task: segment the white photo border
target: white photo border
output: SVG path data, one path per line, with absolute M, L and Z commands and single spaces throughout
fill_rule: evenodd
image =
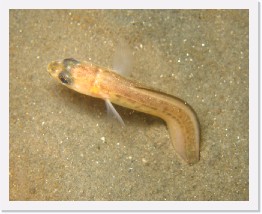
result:
M 258 39 L 259 32 L 258 28 L 259 2 L 252 0 L 177 0 L 176 1 L 168 0 L 134 1 L 128 0 L 124 1 L 118 0 L 98 0 L 94 1 L 88 0 L 75 0 L 71 1 L 51 0 L 40 0 L 36 1 L 30 0 L 15 0 L 5 1 L 1 0 L 0 7 L 0 13 L 2 17 L 0 21 L 1 30 L 0 39 L 2 69 L 2 83 L 0 84 L 1 102 L 1 129 L 0 170 L 2 174 L 0 181 L 1 196 L 0 209 L 4 211 L 33 210 L 48 210 L 53 211 L 60 210 L 64 210 L 115 211 L 133 210 L 144 211 L 204 211 L 259 211 L 259 201 L 260 189 L 259 177 L 260 173 L 259 169 L 259 137 L 258 132 L 259 124 L 259 96 L 258 92 L 259 82 L 259 68 L 258 59 L 259 55 L 258 44 Z M 123 9 L 121 8 L 130 9 L 227 9 L 249 9 L 249 143 L 249 201 L 172 201 L 116 201 L 112 202 L 104 201 L 73 201 L 56 201 L 9 201 L 9 45 L 9 9 Z

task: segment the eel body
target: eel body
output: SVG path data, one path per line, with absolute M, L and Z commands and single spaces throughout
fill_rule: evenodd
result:
M 193 164 L 199 161 L 200 128 L 199 122 L 196 114 L 192 107 L 190 106 L 184 101 L 178 98 L 150 88 L 146 87 L 139 83 L 130 80 L 122 76 L 111 70 L 86 62 L 80 62 L 71 58 L 60 61 L 53 61 L 48 66 L 48 71 L 51 76 L 64 85 L 80 93 L 105 100 L 127 108 L 153 115 L 159 117 L 165 121 L 167 125 L 173 146 L 177 154 L 186 162 L 190 164 Z

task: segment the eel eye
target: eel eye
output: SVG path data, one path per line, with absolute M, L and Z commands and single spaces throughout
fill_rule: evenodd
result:
M 72 82 L 72 79 L 70 73 L 66 71 L 62 71 L 59 75 L 58 77 L 63 84 L 68 84 L 69 86 Z

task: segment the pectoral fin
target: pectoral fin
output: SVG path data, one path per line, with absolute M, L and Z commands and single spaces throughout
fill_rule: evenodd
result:
M 133 59 L 132 52 L 126 41 L 122 39 L 121 38 L 114 54 L 113 59 L 113 70 L 117 73 L 123 76 L 130 76 L 130 75 L 132 71 L 132 64 Z
M 121 117 L 112 104 L 107 98 L 105 101 L 105 102 L 107 110 L 107 113 L 111 116 L 115 118 L 119 121 L 122 126 L 125 126 L 125 124 Z

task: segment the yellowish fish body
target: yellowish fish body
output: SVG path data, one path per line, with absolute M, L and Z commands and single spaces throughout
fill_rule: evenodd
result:
M 85 62 L 79 62 L 74 59 L 66 59 L 64 60 L 51 62 L 48 66 L 48 71 L 51 76 L 64 85 L 80 93 L 103 99 L 108 102 L 110 102 L 132 109 L 162 118 L 167 124 L 173 145 L 178 155 L 185 161 L 190 164 L 195 163 L 199 161 L 199 151 L 200 131 L 198 119 L 193 109 L 181 99 L 175 97 L 143 86 L 143 85 L 127 79 L 108 69 Z

